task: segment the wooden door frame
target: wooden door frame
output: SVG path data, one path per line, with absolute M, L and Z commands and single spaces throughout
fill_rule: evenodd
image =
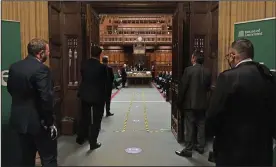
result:
M 56 46 L 57 44 L 60 48 L 61 58 L 60 56 L 61 62 L 61 70 L 63 70 L 59 73 L 61 74 L 60 77 L 60 86 L 59 90 L 58 88 L 54 86 L 54 90 L 56 94 L 56 91 L 59 91 L 60 97 L 59 104 L 60 102 L 60 108 L 61 110 L 59 114 L 60 114 L 60 120 L 56 120 L 57 127 L 60 128 L 63 112 L 64 107 L 63 106 L 64 90 L 63 81 L 64 83 L 63 68 L 63 59 L 62 54 L 63 56 L 63 51 L 62 46 L 63 48 L 62 42 L 62 38 L 60 34 L 59 39 L 59 41 L 51 41 L 52 39 L 51 28 L 52 24 L 50 20 L 51 18 L 51 12 L 53 9 L 57 11 L 59 14 L 59 21 L 61 18 L 61 14 L 62 10 L 61 7 L 61 3 L 59 3 L 59 7 L 53 4 L 58 2 L 53 2 L 49 1 L 48 4 L 48 16 L 49 22 L 48 20 L 49 28 L 48 26 L 49 32 L 49 44 L 50 46 L 53 42 Z M 60 23 L 59 26 L 59 32 L 62 32 L 62 27 Z M 49 63 L 51 69 L 51 62 L 49 59 Z M 53 102 L 56 104 L 56 101 Z M 51 60 L 51 56 L 50 54 L 50 58 Z M 51 47 L 50 48 L 51 50 Z

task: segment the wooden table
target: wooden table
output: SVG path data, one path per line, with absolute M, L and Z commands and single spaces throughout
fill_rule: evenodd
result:
M 127 77 L 128 83 L 128 85 L 147 85 L 152 86 L 150 85 L 152 78 L 151 76 L 129 76 Z

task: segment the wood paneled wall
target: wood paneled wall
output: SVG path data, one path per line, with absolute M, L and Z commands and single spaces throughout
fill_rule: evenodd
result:
M 161 71 L 172 71 L 172 51 L 170 50 L 156 50 L 155 52 L 151 53 L 147 53 L 148 56 L 150 56 L 150 62 L 155 62 L 156 66 L 156 73 L 160 72 Z
M 218 45 L 218 72 L 221 72 L 227 69 L 228 69 L 228 67 L 227 63 L 224 58 L 228 51 L 229 47 L 231 43 L 234 39 L 234 23 L 237 22 L 252 20 L 267 18 L 276 16 L 276 1 L 220 1 L 219 4 L 219 22 Z
M 3 2 L 2 3 L 2 19 L 7 20 L 13 20 L 18 21 L 20 22 L 21 34 L 21 46 L 22 58 L 26 57 L 27 55 L 27 45 L 31 39 L 36 38 L 40 38 L 44 39 L 48 41 L 49 39 L 48 17 L 48 2 L 46 1 L 25 1 L 21 2 L 17 1 L 5 1 Z M 49 64 L 49 62 L 46 63 Z
M 102 56 L 108 56 L 109 58 L 109 64 L 112 65 L 117 65 L 122 66 L 125 62 L 126 64 L 126 58 L 125 54 L 123 50 L 105 50 L 102 52 L 101 59 L 102 62 Z

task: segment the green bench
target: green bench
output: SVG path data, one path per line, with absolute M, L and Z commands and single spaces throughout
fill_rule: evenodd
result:
M 118 74 L 114 74 L 114 77 L 113 88 L 115 88 L 115 83 L 119 83 L 118 84 L 117 86 L 121 84 L 121 80 L 122 80 Z

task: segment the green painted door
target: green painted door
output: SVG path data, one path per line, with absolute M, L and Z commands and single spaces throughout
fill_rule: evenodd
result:
M 19 161 L 20 157 L 20 151 L 18 151 L 19 146 L 18 145 L 18 139 L 16 134 L 8 125 L 9 117 L 10 115 L 11 97 L 7 90 L 7 85 L 8 71 L 11 64 L 21 59 L 21 49 L 20 26 L 20 22 L 1 20 L 1 35 L 2 33 L 1 42 L 2 47 L 1 54 L 1 111 L 1 141 L 1 166 L 14 166 Z
M 20 27 L 20 23 L 18 22 L 1 20 L 2 26 L 1 32 L 2 36 L 2 40 L 1 45 L 2 43 L 1 59 L 2 57 L 1 64 L 1 94 L 2 98 L 1 99 L 1 104 L 2 102 L 1 109 L 2 115 L 1 120 L 2 118 L 2 124 L 7 124 L 10 113 L 11 97 L 7 90 L 7 85 L 8 71 L 11 64 L 21 59 L 21 48 Z

